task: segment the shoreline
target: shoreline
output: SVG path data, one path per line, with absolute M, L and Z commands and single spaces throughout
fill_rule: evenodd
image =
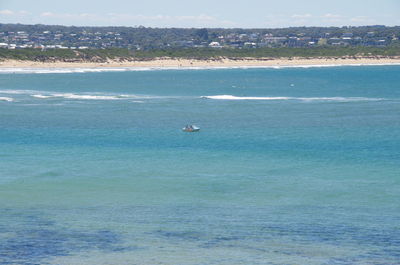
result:
M 226 59 L 227 58 L 205 60 L 191 59 L 158 58 L 149 60 L 137 60 L 127 61 L 109 60 L 106 62 L 65 62 L 61 61 L 47 62 L 8 60 L 0 61 L 0 70 L 19 68 L 48 69 L 59 68 L 92 68 L 96 69 L 121 68 L 158 68 L 163 69 L 174 68 L 172 69 L 181 68 L 187 69 L 194 68 L 220 68 L 261 67 L 286 67 L 319 66 L 374 65 L 395 65 L 400 64 L 400 57 L 375 57 L 345 58 L 340 58 L 279 58 L 275 59 L 267 58 L 248 58 Z

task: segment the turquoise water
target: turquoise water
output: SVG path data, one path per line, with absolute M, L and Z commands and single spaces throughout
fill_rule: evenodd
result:
M 164 70 L 66 73 L 0 73 L 0 264 L 269 264 L 400 264 L 400 66 L 320 67 L 319 68 Z M 192 123 L 201 127 L 200 133 L 183 133 L 181 127 Z

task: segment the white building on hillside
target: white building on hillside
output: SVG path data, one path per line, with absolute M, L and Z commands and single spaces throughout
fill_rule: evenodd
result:
M 219 42 L 211 42 L 209 45 L 209 47 L 218 48 L 222 47 Z

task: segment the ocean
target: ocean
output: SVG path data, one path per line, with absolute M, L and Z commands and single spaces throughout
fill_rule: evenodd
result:
M 3 69 L 0 73 L 0 264 L 152 264 L 213 265 L 256 264 L 400 264 L 400 66 L 295 67 L 219 69 L 88 69 Z M 197 133 L 186 133 L 181 130 L 187 124 L 195 124 L 202 129 Z

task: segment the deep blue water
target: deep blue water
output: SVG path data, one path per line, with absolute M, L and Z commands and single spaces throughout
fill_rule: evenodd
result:
M 345 66 L 321 68 L 162 70 L 107 72 L 27 74 L 0 73 L 0 264 L 400 264 L 400 66 Z M 183 133 L 181 127 L 192 123 L 201 127 L 200 133 Z

